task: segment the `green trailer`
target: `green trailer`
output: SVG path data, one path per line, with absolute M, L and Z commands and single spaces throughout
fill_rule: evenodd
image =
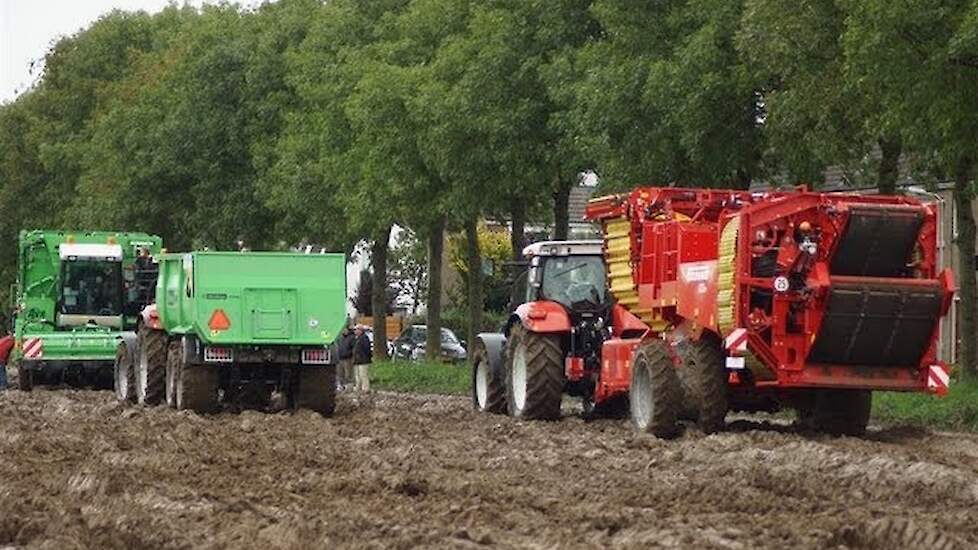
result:
M 15 345 L 11 358 L 17 368 L 20 389 L 30 390 L 35 383 L 49 384 L 62 383 L 111 387 L 112 370 L 118 342 L 135 329 L 139 312 L 152 298 L 156 267 L 149 258 L 160 252 L 162 244 L 160 237 L 143 233 L 30 230 L 19 234 L 19 268 L 16 288 L 12 291 Z
M 160 256 L 155 303 L 144 310 L 139 334 L 119 344 L 116 363 L 116 388 L 119 399 L 149 405 L 164 402 L 173 408 L 205 412 L 213 411 L 221 400 L 232 405 L 248 395 L 250 405 L 266 403 L 276 391 L 294 408 L 309 408 L 328 416 L 334 409 L 336 357 L 334 343 L 346 323 L 345 255 L 256 252 L 201 252 Z

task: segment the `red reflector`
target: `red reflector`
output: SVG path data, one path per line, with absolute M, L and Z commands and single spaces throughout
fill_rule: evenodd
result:
M 304 349 L 302 352 L 302 362 L 305 364 L 328 364 L 330 359 L 329 350 L 324 348 L 318 348 L 316 349 Z
M 229 329 L 231 325 L 230 320 L 223 309 L 215 309 L 208 323 L 209 328 L 214 331 L 221 331 Z

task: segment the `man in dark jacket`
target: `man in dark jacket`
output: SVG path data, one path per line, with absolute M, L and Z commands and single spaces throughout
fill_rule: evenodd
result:
M 362 325 L 357 325 L 355 332 L 355 337 L 353 349 L 353 362 L 356 372 L 356 389 L 365 392 L 370 392 L 369 377 L 369 365 L 372 359 L 372 345 Z
M 353 331 L 350 327 L 346 327 L 340 336 L 338 344 L 339 370 L 338 368 L 338 383 L 339 389 L 343 389 L 347 386 L 355 383 L 355 375 L 353 363 L 353 349 L 355 340 L 355 336 Z

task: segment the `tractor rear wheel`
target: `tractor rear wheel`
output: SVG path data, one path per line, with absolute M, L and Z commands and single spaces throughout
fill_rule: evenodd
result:
M 696 421 L 699 428 L 706 434 L 718 432 L 724 427 L 726 414 L 728 410 L 727 391 L 727 379 L 725 367 L 725 360 L 719 337 L 714 332 L 704 331 L 699 339 L 695 341 L 687 339 L 679 343 L 675 349 L 683 364 L 676 370 L 682 391 L 682 399 L 680 413 L 684 419 Z
M 312 410 L 324 416 L 331 416 L 335 410 L 336 378 L 336 365 L 329 365 L 321 367 L 302 366 L 297 368 L 298 374 L 298 387 L 295 392 L 293 401 L 295 408 L 303 408 Z
M 649 339 L 642 343 L 637 349 L 633 358 L 629 396 L 632 421 L 640 433 L 651 433 L 660 438 L 673 438 L 679 434 L 677 423 L 682 391 L 668 343 L 659 339 Z
M 131 354 L 129 346 L 124 342 L 119 342 L 117 349 L 114 367 L 114 389 L 116 397 L 120 402 L 127 403 L 134 403 L 136 400 L 134 359 Z
M 493 371 L 488 352 L 484 344 L 478 342 L 472 356 L 472 393 L 473 407 L 481 412 L 501 414 L 506 412 L 506 384 L 504 378 Z
M 529 419 L 556 420 L 560 417 L 561 403 L 564 385 L 563 353 L 561 349 L 560 339 L 557 335 L 534 333 L 517 324 L 512 330 L 506 351 L 507 399 L 509 412 L 514 418 Z
M 18 383 L 18 387 L 21 391 L 25 391 L 27 392 L 32 391 L 33 385 L 33 372 L 22 360 L 17 362 Z
M 833 435 L 860 436 L 864 435 L 871 414 L 872 392 L 868 390 L 840 389 L 813 390 L 812 396 L 798 407 L 798 415 L 800 424 L 804 428 Z
M 139 353 L 135 376 L 136 395 L 138 403 L 144 405 L 157 405 L 163 400 L 165 391 L 165 376 L 167 352 L 167 336 L 163 331 L 155 330 L 143 325 L 139 332 Z

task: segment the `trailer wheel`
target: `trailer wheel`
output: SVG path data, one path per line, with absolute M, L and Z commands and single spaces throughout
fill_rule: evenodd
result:
M 185 336 L 177 341 L 171 342 L 167 363 L 166 380 L 168 385 L 166 395 L 168 404 L 179 410 L 189 410 L 199 413 L 209 413 L 216 410 L 218 403 L 219 371 L 217 366 L 192 363 L 190 356 L 190 340 Z
M 683 362 L 677 372 L 682 394 L 680 413 L 684 419 L 696 421 L 699 428 L 706 434 L 714 433 L 723 429 L 728 408 L 727 393 L 727 379 L 721 342 L 714 332 L 704 331 L 699 340 L 685 340 L 676 346 L 676 351 Z
M 312 410 L 324 416 L 331 416 L 335 410 L 336 380 L 336 365 L 330 365 L 321 367 L 300 366 L 296 368 L 297 372 L 298 387 L 295 391 L 293 402 L 295 408 L 303 408 Z
M 633 358 L 629 396 L 632 421 L 638 431 L 644 433 L 651 433 L 660 438 L 675 438 L 679 433 L 677 423 L 682 391 L 668 343 L 659 339 L 649 339 L 640 345 Z
M 507 343 L 506 360 L 507 394 L 508 410 L 513 417 L 523 419 L 555 420 L 559 418 L 564 384 L 563 357 L 559 336 L 531 332 L 518 325 L 513 328 L 511 337 Z
M 117 349 L 114 367 L 114 389 L 116 397 L 120 402 L 127 403 L 134 403 L 136 400 L 134 361 L 128 345 L 124 342 L 119 342 Z
M 864 435 L 871 414 L 872 392 L 868 390 L 838 389 L 834 390 L 814 390 L 809 399 L 803 401 L 798 408 L 798 416 L 799 422 L 803 428 L 833 435 L 860 436 Z
M 33 371 L 26 366 L 24 361 L 18 361 L 17 364 L 18 384 L 18 388 L 22 391 L 28 392 L 32 391 L 33 385 Z
M 493 371 L 491 362 L 485 345 L 478 341 L 472 356 L 472 394 L 473 406 L 477 411 L 500 414 L 506 412 L 506 386 L 504 378 Z
M 157 405 L 163 400 L 165 392 L 165 376 L 167 349 L 167 337 L 163 331 L 155 330 L 144 325 L 139 328 L 139 359 L 136 365 L 135 383 L 137 400 L 140 405 Z

